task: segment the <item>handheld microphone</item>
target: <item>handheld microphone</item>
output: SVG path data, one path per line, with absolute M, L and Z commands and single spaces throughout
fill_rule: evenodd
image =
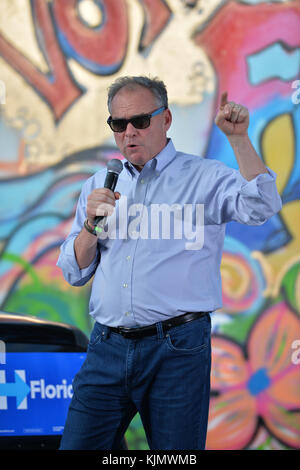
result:
M 123 169 L 123 165 L 120 160 L 116 159 L 111 159 L 107 164 L 107 172 L 104 184 L 104 188 L 107 188 L 113 191 L 114 191 L 118 180 L 119 175 Z M 102 220 L 105 224 L 106 216 L 96 216 L 94 220 L 94 223 L 95 229 Z

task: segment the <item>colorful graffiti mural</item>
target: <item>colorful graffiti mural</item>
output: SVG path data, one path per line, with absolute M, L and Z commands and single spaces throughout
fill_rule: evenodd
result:
M 0 0 L 0 221 L 0 309 L 74 324 L 89 334 L 91 323 L 88 310 L 90 284 L 80 289 L 67 285 L 56 265 L 60 245 L 69 232 L 81 186 L 88 177 L 119 154 L 113 142 L 107 125 L 106 90 L 113 79 L 124 74 L 148 74 L 161 77 L 167 83 L 174 120 L 170 134 L 177 147 L 204 157 L 220 159 L 233 168 L 237 165 L 228 142 L 213 123 L 221 92 L 227 89 L 230 99 L 248 106 L 251 116 L 249 135 L 265 163 L 277 173 L 277 185 L 283 201 L 283 210 L 260 228 L 228 223 L 222 264 L 223 308 L 213 314 L 213 352 L 211 400 L 207 448 L 212 449 L 300 449 L 300 150 L 300 3 L 292 0 L 269 2 L 257 0 L 230 1 L 218 0 L 193 1 L 181 0 Z M 148 447 L 137 415 L 127 433 L 128 447 L 135 449 Z

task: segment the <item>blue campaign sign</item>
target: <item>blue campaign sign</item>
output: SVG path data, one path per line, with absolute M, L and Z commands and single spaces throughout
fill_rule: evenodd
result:
M 62 352 L 12 352 L 6 354 L 6 364 L 0 364 L 0 436 L 44 435 L 53 435 L 62 433 L 69 405 L 73 394 L 72 383 L 74 376 L 79 370 L 86 357 L 86 353 Z

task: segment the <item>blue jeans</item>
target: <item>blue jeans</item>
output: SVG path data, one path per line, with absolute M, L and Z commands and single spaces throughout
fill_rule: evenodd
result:
M 86 359 L 80 370 L 74 379 L 73 386 L 74 394 L 70 405 L 60 449 L 85 450 L 106 450 L 121 449 L 123 437 L 134 415 L 139 411 L 150 450 L 200 450 L 205 448 L 208 415 L 210 387 L 211 349 L 211 326 L 210 315 L 206 314 L 198 319 L 170 329 L 164 333 L 160 322 L 156 324 L 157 334 L 139 339 L 127 339 L 117 333 L 111 332 L 109 327 L 96 323 L 92 331 Z

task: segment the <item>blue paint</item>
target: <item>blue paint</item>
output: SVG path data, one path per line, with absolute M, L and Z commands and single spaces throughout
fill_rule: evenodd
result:
M 249 391 L 251 395 L 255 396 L 267 389 L 270 385 L 271 381 L 267 374 L 267 370 L 265 368 L 261 368 L 254 373 L 248 382 L 247 386 Z
M 284 97 L 277 93 L 266 103 L 251 112 L 249 131 L 249 136 L 258 154 L 261 154 L 261 144 L 262 134 L 271 121 L 284 114 L 289 114 L 292 120 L 295 139 L 295 153 L 294 166 L 284 189 L 281 195 L 283 204 L 296 200 L 300 198 L 300 155 L 299 151 L 300 133 L 300 106 L 295 106 L 291 99 L 291 95 Z M 230 222 L 226 228 L 226 236 L 239 240 L 251 250 L 261 251 L 265 253 L 271 253 L 285 246 L 292 239 L 281 218 L 280 214 L 276 214 L 264 224 L 261 226 L 248 226 L 239 224 L 236 222 Z M 206 154 L 206 158 L 216 159 L 222 161 L 232 168 L 238 168 L 234 154 L 228 140 L 222 132 L 213 124 Z
M 122 65 L 123 60 L 110 65 L 106 65 L 94 62 L 85 58 L 85 57 L 80 55 L 76 50 L 69 42 L 64 34 L 59 30 L 58 31 L 57 36 L 61 47 L 65 55 L 74 59 L 85 68 L 91 72 L 98 75 L 110 75 L 118 71 Z
M 300 49 L 296 49 L 293 51 L 286 50 L 283 44 L 277 42 L 263 49 L 258 53 L 248 56 L 247 60 L 249 68 L 249 77 L 251 85 L 257 85 L 263 82 L 276 78 L 287 81 L 297 77 L 300 63 Z

